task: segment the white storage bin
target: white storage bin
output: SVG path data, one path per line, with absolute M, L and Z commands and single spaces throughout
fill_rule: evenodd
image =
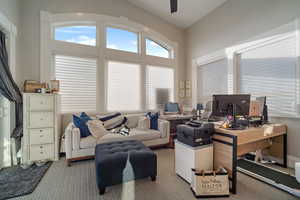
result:
M 196 147 L 192 147 L 182 143 L 176 140 L 175 143 L 175 170 L 177 175 L 178 175 L 188 182 L 191 183 L 192 177 L 192 170 L 190 169 L 207 170 L 213 170 L 213 144 L 205 145 Z

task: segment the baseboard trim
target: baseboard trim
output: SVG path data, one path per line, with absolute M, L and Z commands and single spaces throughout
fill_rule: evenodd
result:
M 300 162 L 300 157 L 292 156 L 293 155 L 288 155 L 287 158 L 287 166 L 291 168 L 295 168 L 295 164 L 296 162 Z

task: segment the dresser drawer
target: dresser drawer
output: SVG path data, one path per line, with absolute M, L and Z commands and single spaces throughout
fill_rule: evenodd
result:
M 42 128 L 53 127 L 54 125 L 54 116 L 53 112 L 30 112 L 29 115 L 29 120 L 28 124 L 30 128 Z
M 29 99 L 29 110 L 32 111 L 38 111 L 47 110 L 52 111 L 54 107 L 54 97 L 52 96 L 30 96 Z
M 48 144 L 44 145 L 31 145 L 30 148 L 30 160 L 35 161 L 47 159 L 53 159 L 54 157 L 54 145 L 52 144 Z
M 54 141 L 54 129 L 31 129 L 30 131 L 29 129 L 30 135 L 30 145 L 39 144 L 46 144 L 53 143 Z

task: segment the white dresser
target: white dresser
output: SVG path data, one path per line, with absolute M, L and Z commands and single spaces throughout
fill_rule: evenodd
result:
M 59 159 L 59 143 L 61 134 L 60 125 L 60 121 L 59 104 L 60 100 L 58 94 L 44 94 L 28 93 L 24 93 L 23 98 L 23 117 L 24 115 L 23 124 L 24 128 L 23 132 L 24 134 L 22 140 L 22 164 L 29 164 L 36 161 L 41 161 L 50 160 L 54 161 Z

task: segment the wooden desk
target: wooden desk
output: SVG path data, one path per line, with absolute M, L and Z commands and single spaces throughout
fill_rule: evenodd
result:
M 225 167 L 228 171 L 231 182 L 231 189 L 232 193 L 236 194 L 237 174 L 237 157 L 260 149 L 267 149 L 270 155 L 279 159 L 283 167 L 287 167 L 287 127 L 282 124 L 272 124 L 262 127 L 254 128 L 250 128 L 243 130 L 229 130 L 217 127 L 215 127 L 215 134 L 213 135 L 214 153 L 214 168 Z

